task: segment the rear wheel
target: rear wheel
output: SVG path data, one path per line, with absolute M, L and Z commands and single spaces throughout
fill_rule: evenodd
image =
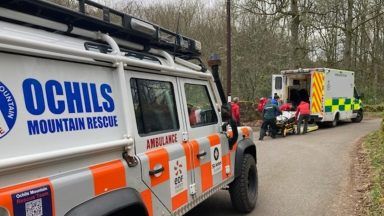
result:
M 243 160 L 241 164 L 241 174 L 237 177 L 235 179 L 230 185 L 230 189 L 229 190 L 232 203 L 233 207 L 238 211 L 242 213 L 248 213 L 252 211 L 255 207 L 258 195 L 258 180 L 257 169 L 256 165 L 255 160 L 251 154 L 245 154 Z
M 339 114 L 337 113 L 334 119 L 331 123 L 331 127 L 336 127 L 338 123 L 339 119 Z
M 360 123 L 363 119 L 363 111 L 362 110 L 358 110 L 356 118 L 352 118 L 352 120 L 351 118 L 352 122 L 356 123 Z

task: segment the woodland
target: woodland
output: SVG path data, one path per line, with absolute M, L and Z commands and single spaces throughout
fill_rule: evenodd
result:
M 384 99 L 384 25 L 384 0 L 231 0 L 232 64 L 232 96 L 239 96 L 242 101 L 253 101 L 257 98 L 270 95 L 271 89 L 271 75 L 276 74 L 285 69 L 324 67 L 356 71 L 356 86 L 359 92 L 364 94 L 364 102 L 370 104 L 380 104 Z M 202 59 L 206 62 L 211 54 L 216 53 L 220 55 L 222 62 L 220 73 L 225 89 L 226 79 L 226 4 L 228 0 L 159 0 L 155 1 L 137 0 L 99 0 L 98 2 L 129 14 L 157 24 L 171 30 L 200 41 L 202 45 Z M 76 8 L 76 0 L 53 0 L 57 3 L 70 7 Z

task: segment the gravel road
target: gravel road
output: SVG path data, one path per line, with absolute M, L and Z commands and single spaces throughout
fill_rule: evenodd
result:
M 297 216 L 301 215 L 306 216 L 317 215 L 343 215 L 336 212 L 334 203 L 339 203 L 338 198 L 347 185 L 351 160 L 350 154 L 356 142 L 363 136 L 379 128 L 380 120 L 377 119 L 364 121 L 360 123 L 344 123 L 334 128 L 323 128 L 317 131 L 304 135 L 294 135 L 283 138 L 278 138 L 273 140 L 267 137 L 262 142 L 256 141 L 257 148 L 259 179 L 259 196 L 256 209 L 249 215 L 268 216 Z M 229 195 L 227 191 L 221 191 L 211 197 L 190 212 L 189 216 L 197 215 L 201 216 L 206 215 L 239 215 L 232 208 Z M 258 138 L 258 134 L 255 134 L 255 138 Z

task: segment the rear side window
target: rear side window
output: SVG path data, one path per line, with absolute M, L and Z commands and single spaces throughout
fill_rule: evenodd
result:
M 275 77 L 275 90 L 281 90 L 282 88 L 282 77 Z
M 139 135 L 146 135 L 164 132 L 175 131 L 179 129 L 179 123 L 178 119 L 173 86 L 171 82 L 132 78 L 130 81 L 137 126 Z
M 212 103 L 210 99 L 207 87 L 203 85 L 185 84 L 185 89 L 187 104 L 189 118 L 190 126 L 193 127 L 197 127 L 206 125 L 215 124 L 218 122 L 217 116 Z

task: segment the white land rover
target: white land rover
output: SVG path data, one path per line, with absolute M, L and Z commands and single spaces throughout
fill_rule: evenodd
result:
M 218 77 L 219 60 L 214 58 L 210 62 L 212 73 L 205 68 L 200 58 L 201 46 L 200 42 L 88 0 L 78 0 L 78 12 L 43 0 L 1 0 L 0 5 L 0 216 L 19 215 L 93 216 L 104 215 L 182 215 L 219 190 L 228 186 L 234 207 L 242 212 L 250 212 L 255 206 L 257 195 L 256 147 L 253 142 L 252 130 L 248 127 L 237 127 L 228 116 L 227 104 Z M 86 15 L 85 10 L 90 6 L 98 8 L 103 12 L 103 20 Z M 194 64 L 189 60 L 197 60 L 201 64 Z

